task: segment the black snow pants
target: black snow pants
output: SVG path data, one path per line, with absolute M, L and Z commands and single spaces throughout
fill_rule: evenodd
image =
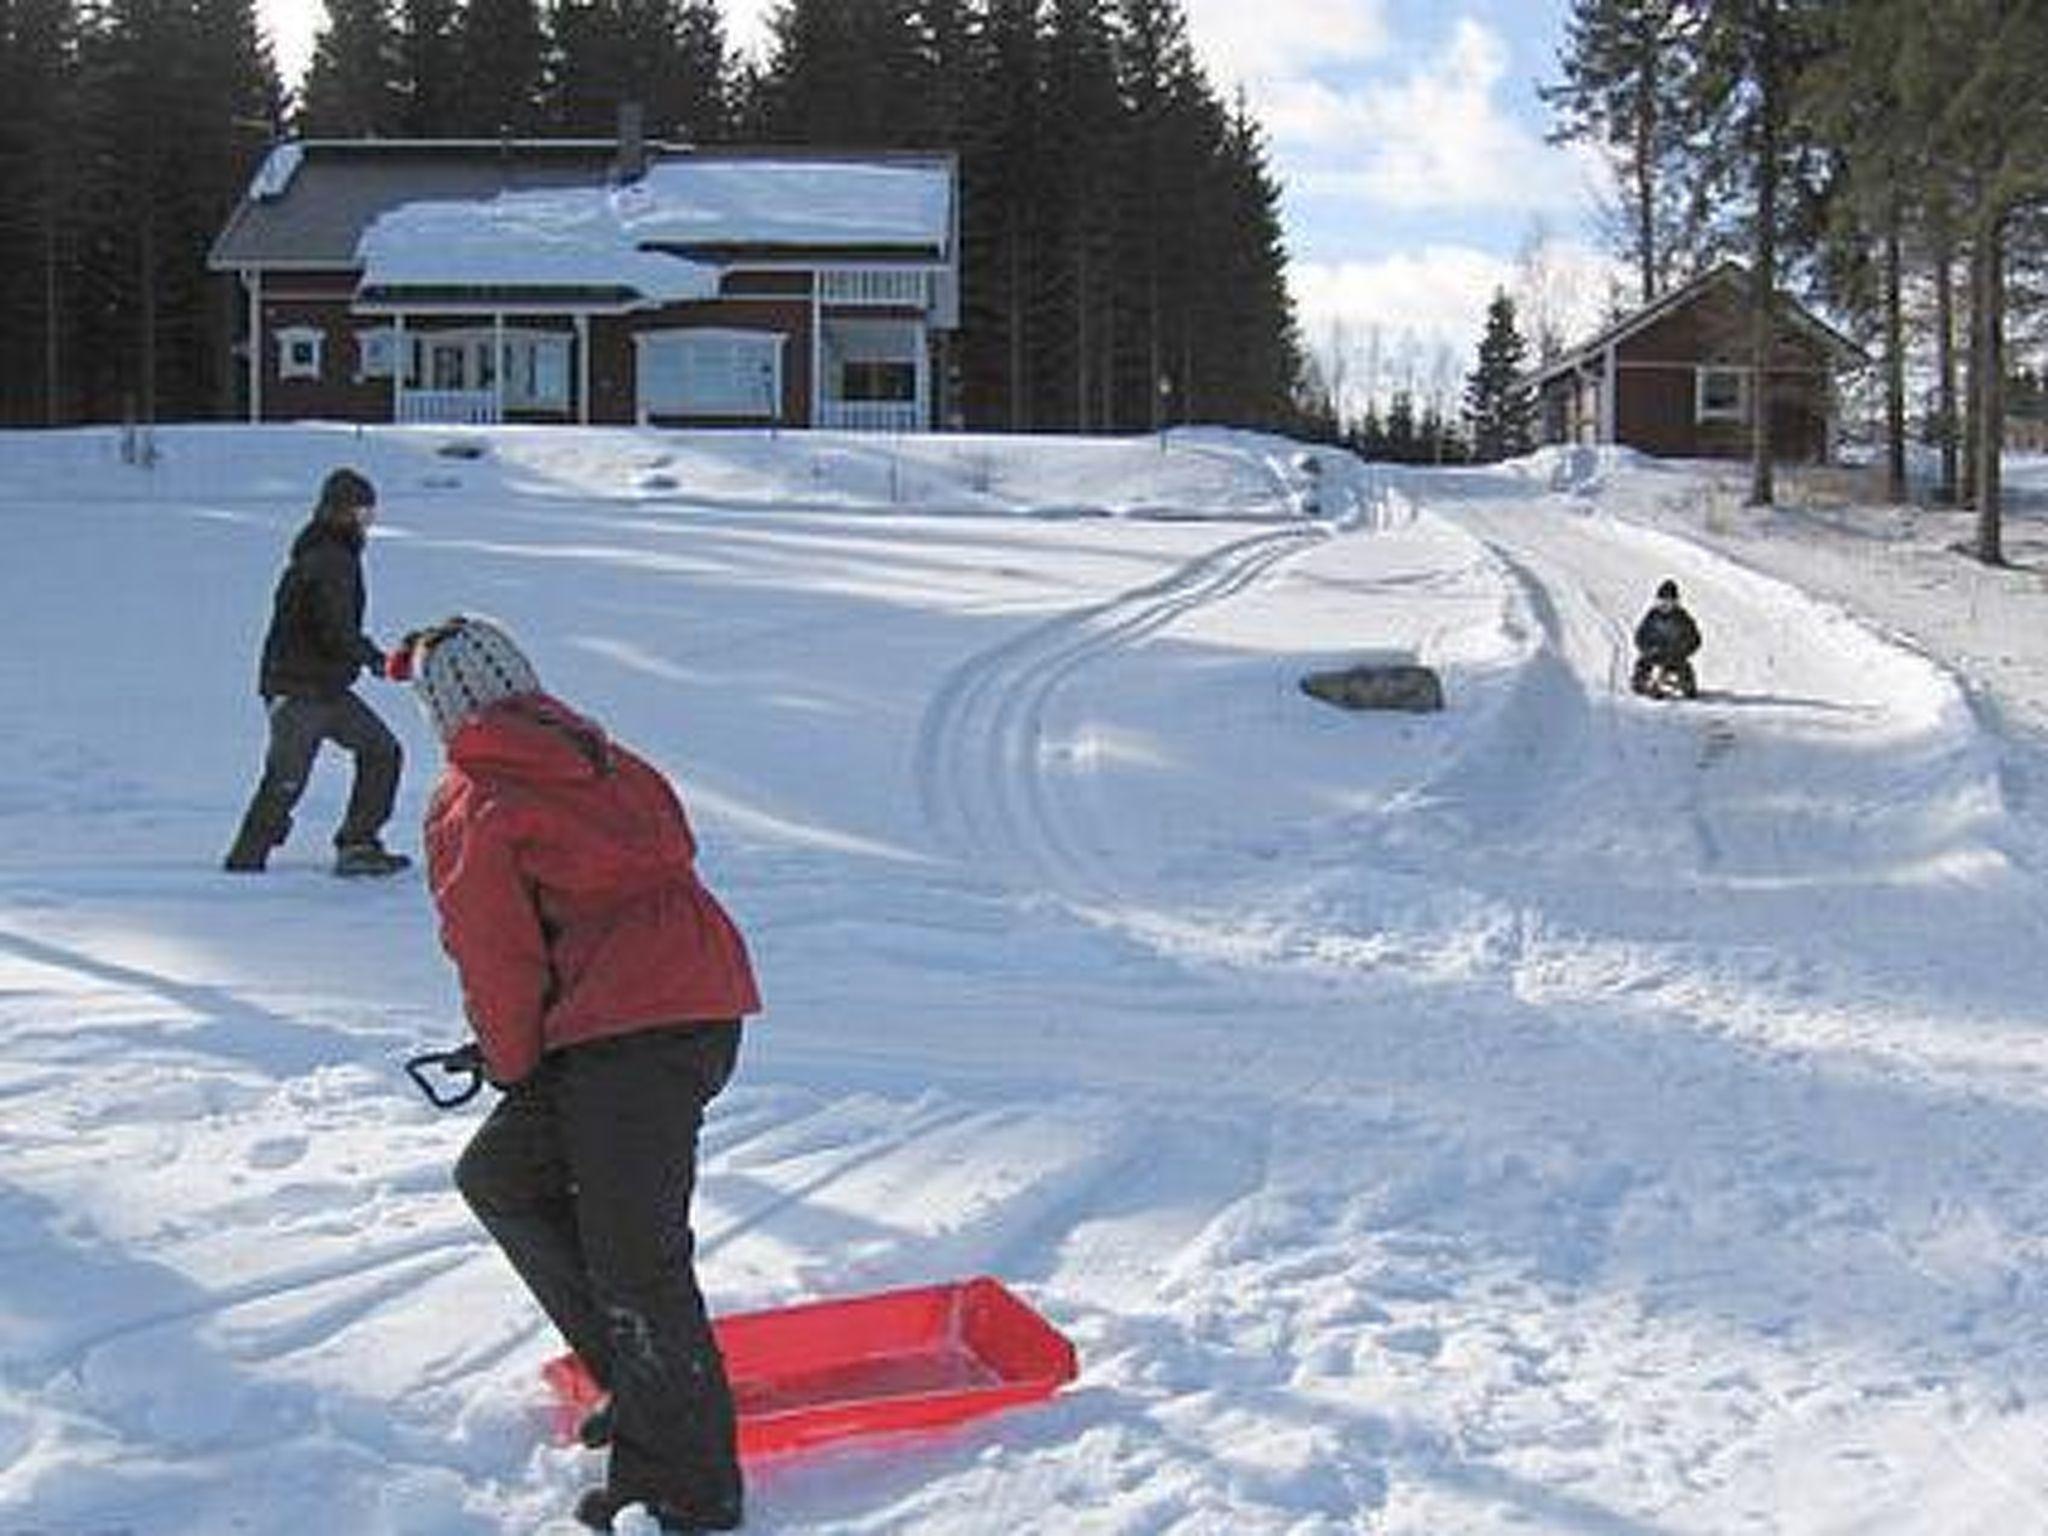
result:
M 354 776 L 347 810 L 334 838 L 336 846 L 376 842 L 392 811 L 402 764 L 401 744 L 387 726 L 352 690 L 327 698 L 276 697 L 268 700 L 269 740 L 262 777 L 246 811 L 234 845 L 237 853 L 258 860 L 286 839 L 292 826 L 292 813 L 305 790 L 321 742 L 332 741 L 353 756 Z
M 695 1274 L 690 1214 L 703 1112 L 734 1071 L 741 1037 L 739 1022 L 655 1028 L 551 1053 L 531 1078 L 508 1091 L 460 1157 L 455 1175 L 459 1190 L 561 1334 L 612 1395 L 614 1422 L 607 1487 L 620 1503 L 637 1500 L 738 1518 L 743 1489 L 731 1391 Z

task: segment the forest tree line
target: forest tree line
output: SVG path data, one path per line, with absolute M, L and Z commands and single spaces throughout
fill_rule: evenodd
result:
M 238 295 L 204 267 L 207 250 L 268 148 L 282 137 L 611 138 L 623 103 L 639 104 L 649 137 L 676 143 L 955 150 L 962 167 L 963 325 L 954 361 L 966 425 L 999 430 L 1142 430 L 1193 420 L 1283 427 L 1293 420 L 1301 364 L 1278 208 L 1261 129 L 1241 101 L 1222 100 L 1194 55 L 1181 0 L 780 0 L 761 59 L 736 54 L 715 0 L 332 0 L 301 90 L 286 92 L 252 0 L 0 0 L 0 357 L 0 423 L 198 419 L 231 414 L 238 381 L 228 353 Z

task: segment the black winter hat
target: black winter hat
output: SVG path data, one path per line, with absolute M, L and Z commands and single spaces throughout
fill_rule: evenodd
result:
M 1666 579 L 1660 583 L 1656 591 L 1656 598 L 1661 599 L 1677 600 L 1679 596 L 1679 589 L 1674 580 Z
M 377 505 L 375 488 L 364 475 L 350 468 L 338 468 L 329 473 L 322 485 L 315 513 L 322 518 L 334 517 L 343 512 Z

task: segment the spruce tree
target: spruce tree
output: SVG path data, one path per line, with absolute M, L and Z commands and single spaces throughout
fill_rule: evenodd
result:
M 1517 327 L 1514 301 L 1503 291 L 1496 291 L 1488 309 L 1475 367 L 1467 379 L 1464 395 L 1464 417 L 1468 427 L 1472 459 L 1482 463 L 1493 463 L 1530 452 L 1534 445 L 1535 400 L 1524 376 L 1527 346 Z
M 1044 46 L 1046 121 L 1044 151 L 1059 174 L 1046 184 L 1040 212 L 1045 243 L 1034 310 L 1040 424 L 1085 431 L 1109 427 L 1117 334 L 1116 295 L 1117 213 L 1115 200 L 1125 124 L 1116 75 L 1113 32 L 1101 0 L 1051 0 Z
M 1044 156 L 1043 70 L 1038 0 L 990 0 L 977 37 L 969 126 L 960 143 L 965 274 L 961 371 L 968 424 L 997 430 L 1024 431 L 1036 425 L 1033 306 L 1036 276 L 1043 251 L 1039 220 L 1042 185 L 1056 173 Z
M 675 70 L 669 91 L 662 99 L 661 131 L 695 143 L 720 142 L 732 137 L 732 88 L 729 76 L 729 57 L 723 18 L 715 0 L 684 0 L 679 14 Z
M 390 0 L 327 0 L 328 24 L 317 36 L 305 83 L 298 127 L 303 136 L 323 138 L 391 137 L 404 132 L 407 102 L 401 87 L 399 38 Z
M 410 139 L 428 139 L 454 136 L 459 132 L 456 93 L 460 77 L 459 44 L 456 34 L 457 12 L 456 0 L 398 0 L 395 85 L 401 100 L 401 134 Z
M 910 0 L 783 0 L 769 18 L 771 45 L 768 69 L 761 82 L 760 114 L 765 133 L 777 142 L 855 148 L 904 147 L 915 135 L 911 120 L 924 74 L 915 12 Z
M 547 41 L 535 0 L 467 0 L 454 28 L 458 69 L 454 82 L 452 109 L 457 133 L 468 137 L 530 136 L 546 125 L 545 72 Z
M 11 361 L 0 373 L 0 422 L 52 425 L 69 418 L 76 282 L 77 208 L 67 186 L 70 153 L 81 123 L 79 64 L 80 22 L 73 0 L 0 0 L 0 90 L 11 109 L 0 117 L 0 353 Z
M 1287 266 L 1280 184 L 1269 168 L 1263 133 L 1241 94 L 1222 134 L 1212 206 L 1222 216 L 1211 221 L 1212 235 L 1194 261 L 1202 295 L 1196 317 L 1204 364 L 1191 378 L 1192 399 L 1209 407 L 1200 413 L 1204 419 L 1281 429 L 1290 425 L 1303 375 L 1304 347 L 1286 278 Z
M 88 408 L 104 419 L 162 420 L 216 414 L 232 384 L 226 373 L 230 289 L 206 269 L 206 253 L 265 150 L 281 94 L 249 0 L 111 0 L 82 52 L 82 90 L 88 106 L 72 189 L 90 200 L 81 222 L 79 341 Z

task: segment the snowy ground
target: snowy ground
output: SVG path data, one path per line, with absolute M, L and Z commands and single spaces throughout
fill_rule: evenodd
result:
M 357 463 L 385 492 L 372 563 L 373 628 L 384 636 L 463 607 L 509 620 L 549 681 L 677 773 L 706 841 L 706 871 L 751 935 L 770 1005 L 710 1126 L 701 1219 L 706 1284 L 721 1311 L 989 1271 L 1007 1279 L 1076 1339 L 1083 1378 L 1054 1403 L 915 1444 L 845 1449 L 756 1468 L 749 1529 L 793 1533 L 1919 1533 L 2048 1531 L 2048 906 L 2048 463 L 2015 463 L 2014 570 L 1988 573 L 1951 553 L 1967 516 L 1847 505 L 1812 487 L 1791 511 L 1752 513 L 1706 468 L 1555 454 L 1497 471 L 1396 474 L 1328 458 L 1313 517 L 1292 445 L 1217 433 L 1117 442 L 222 428 L 163 432 L 155 468 L 124 465 L 112 433 L 0 436 L 0 1251 L 0 1534 L 462 1536 L 553 1527 L 595 1460 L 545 1443 L 535 1368 L 556 1346 L 447 1186 L 474 1112 L 433 1114 L 397 1071 L 408 1051 L 458 1038 L 455 998 L 419 881 L 341 885 L 324 868 L 346 776 L 330 761 L 270 875 L 215 872 L 261 751 L 252 658 L 278 556 L 327 467 Z M 1660 576 L 1676 576 L 1709 635 L 1698 705 L 1646 705 L 1621 688 L 1632 622 Z M 1413 655 L 1443 672 L 1451 707 L 1440 716 L 1350 716 L 1299 694 L 1302 673 L 1369 653 Z M 405 698 L 367 684 L 411 753 L 395 842 L 412 847 L 437 748 Z

